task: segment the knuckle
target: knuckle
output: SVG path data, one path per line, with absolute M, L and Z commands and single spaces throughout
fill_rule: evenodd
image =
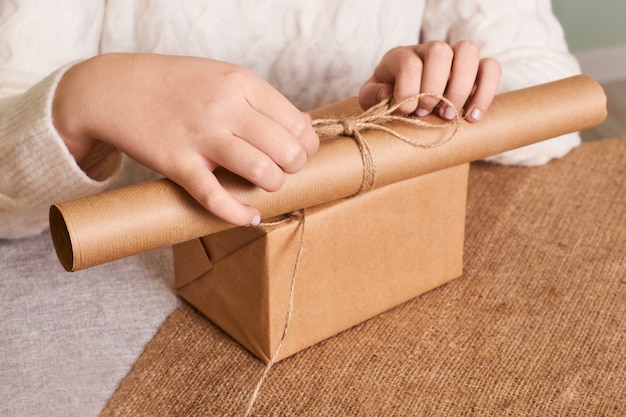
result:
M 220 186 L 213 185 L 205 189 L 201 190 L 196 198 L 209 212 L 230 223 L 238 225 L 245 225 L 248 221 L 246 216 L 241 212 L 239 203 L 224 189 Z
M 307 157 L 315 153 L 319 150 L 320 144 L 320 139 L 317 133 L 313 132 L 307 144 L 306 150 L 307 154 Z
M 291 134 L 297 138 L 304 136 L 311 128 L 312 130 L 311 125 L 308 119 L 304 114 L 300 113 L 297 117 L 295 117 L 290 126 L 288 130 Z
M 401 73 L 421 73 L 423 65 L 421 58 L 412 48 L 404 46 L 399 46 L 392 49 L 386 54 L 386 58 L 389 58 L 388 61 L 392 61 L 397 63 L 397 67 Z M 384 59 L 381 63 L 386 61 Z
M 213 188 L 202 190 L 202 194 L 197 198 L 210 212 L 214 213 L 220 213 L 227 204 L 228 204 L 229 200 L 228 196 L 225 191 L 219 189 Z
M 434 59 L 432 58 L 441 59 L 452 59 L 454 52 L 452 48 L 448 43 L 441 41 L 429 41 L 426 45 L 425 55 L 427 59 Z
M 404 46 L 397 46 L 390 49 L 385 53 L 384 58 L 394 58 L 398 56 L 402 56 L 406 54 L 407 48 Z
M 294 173 L 298 171 L 305 164 L 306 160 L 306 156 L 302 147 L 298 146 L 288 146 L 284 149 L 281 161 L 282 161 L 281 165 L 284 170 L 289 173 Z
M 222 76 L 225 82 L 232 83 L 239 86 L 248 79 L 250 78 L 250 71 L 240 66 L 232 65 L 223 71 Z
M 418 56 L 413 54 L 413 55 L 405 55 L 400 63 L 399 72 L 398 76 L 400 77 L 404 76 L 408 77 L 415 76 L 421 76 L 422 72 L 424 68 L 424 64 L 422 60 Z
M 187 130 L 189 134 L 196 136 L 202 136 L 210 134 L 216 130 L 215 127 L 218 121 L 224 120 L 226 113 L 236 105 L 233 98 L 225 95 L 220 92 L 214 95 L 206 94 L 202 96 L 198 107 L 194 109 L 190 109 L 189 120 L 189 126 Z
M 499 61 L 493 58 L 483 58 L 481 61 L 481 65 L 487 70 L 497 74 L 501 74 L 502 70 L 501 65 Z
M 462 40 L 455 43 L 452 48 L 455 53 L 461 53 L 470 54 L 478 56 L 480 51 L 478 45 L 471 41 L 467 40 Z
M 250 181 L 255 184 L 263 184 L 264 180 L 266 180 L 272 168 L 272 164 L 267 158 L 260 156 L 252 159 L 248 164 L 246 168 L 245 177 Z
M 296 140 L 293 144 L 284 147 L 284 154 L 280 160 L 286 165 L 284 166 L 289 167 L 295 164 L 297 166 L 305 162 L 306 158 L 307 149 L 314 152 L 319 146 L 319 139 L 312 126 L 310 115 L 301 112 L 299 116 L 295 117 L 288 131 Z

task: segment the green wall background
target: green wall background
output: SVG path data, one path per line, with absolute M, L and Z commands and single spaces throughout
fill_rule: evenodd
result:
M 552 0 L 553 9 L 555 14 L 559 19 L 564 28 L 567 40 L 571 51 L 577 52 L 619 47 L 626 47 L 626 0 Z

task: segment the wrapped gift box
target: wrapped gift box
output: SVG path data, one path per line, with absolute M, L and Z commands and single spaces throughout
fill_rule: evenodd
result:
M 383 130 L 371 129 L 363 133 L 365 146 L 344 135 L 324 138 L 319 150 L 298 174 L 288 176 L 280 191 L 269 193 L 222 169 L 214 171 L 221 184 L 239 200 L 258 208 L 265 219 L 299 210 L 304 212 L 304 235 L 298 219 L 263 228 L 235 228 L 211 215 L 180 187 L 165 178 L 55 205 L 50 209 L 50 229 L 59 260 L 67 270 L 77 270 L 163 246 L 174 245 L 177 292 L 262 360 L 268 361 L 283 334 L 289 305 L 293 307 L 287 335 L 276 359 L 283 358 L 365 320 L 461 274 L 464 218 L 468 162 L 567 133 L 594 127 L 606 118 L 606 98 L 601 87 L 586 75 L 570 78 L 498 95 L 480 123 L 461 122 L 450 141 L 445 130 L 427 130 L 392 122 L 387 126 L 416 142 L 412 146 Z M 339 125 L 361 112 L 355 97 L 316 112 L 315 117 L 339 119 Z M 363 148 L 370 149 L 375 168 L 371 191 L 355 196 L 365 182 Z M 292 278 L 300 243 L 302 249 L 292 305 L 290 301 Z M 428 144 L 446 142 L 444 146 L 432 147 Z
M 457 166 L 397 183 L 348 199 L 304 209 L 304 232 L 297 216 L 285 222 L 265 227 L 238 227 L 174 246 L 176 291 L 192 305 L 264 362 L 269 361 L 282 336 L 285 325 L 295 263 L 303 232 L 303 246 L 296 279 L 292 317 L 285 340 L 276 359 L 282 359 L 383 312 L 460 275 L 462 267 L 468 164 Z

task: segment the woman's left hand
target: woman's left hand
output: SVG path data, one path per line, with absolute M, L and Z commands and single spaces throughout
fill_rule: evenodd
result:
M 452 45 L 437 40 L 422 44 L 397 47 L 387 52 L 381 60 L 374 73 L 363 85 L 359 94 L 359 101 L 364 110 L 392 95 L 395 101 L 399 102 L 420 93 L 428 93 L 442 96 L 449 100 L 468 122 L 478 122 L 489 108 L 495 95 L 500 81 L 501 69 L 499 62 L 490 58 L 481 58 L 478 46 L 471 41 L 461 41 Z M 396 112 L 403 115 L 414 114 L 421 117 L 436 111 L 439 116 L 448 120 L 456 117 L 454 111 L 435 97 L 425 96 L 403 104 Z

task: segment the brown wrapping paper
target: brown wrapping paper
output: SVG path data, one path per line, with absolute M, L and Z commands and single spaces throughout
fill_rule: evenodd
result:
M 606 116 L 606 98 L 600 85 L 585 75 L 575 77 L 498 95 L 482 122 L 474 124 L 462 122 L 455 137 L 443 146 L 425 149 L 411 146 L 380 131 L 366 131 L 366 138 L 376 163 L 375 188 L 482 158 L 567 133 L 590 128 L 602 122 Z M 55 205 L 50 209 L 50 224 L 53 241 L 60 261 L 67 270 L 78 270 L 156 248 L 187 241 L 233 227 L 206 211 L 180 187 L 165 178 Z M 351 137 L 325 138 L 320 149 L 301 172 L 289 176 L 281 190 L 270 194 L 223 170 L 217 170 L 216 174 L 225 188 L 241 201 L 257 207 L 265 218 L 351 196 L 358 191 L 362 178 L 361 154 Z M 416 129 L 409 131 L 401 126 L 396 129 L 423 142 L 434 142 L 441 139 L 442 130 Z M 326 117 L 337 107 L 348 115 L 361 112 L 354 98 L 315 112 L 315 116 Z
M 174 245 L 175 287 L 178 294 L 262 361 L 281 360 L 455 278 L 462 274 L 467 186 L 469 164 L 463 164 L 388 185 L 358 196 L 304 209 L 302 219 L 257 228 L 239 227 Z M 291 292 L 293 290 L 293 314 L 287 325 L 287 314 Z M 286 325 L 288 329 L 277 356 L 272 357 L 283 336 Z M 297 262 L 298 268 L 294 278 L 294 267 Z

